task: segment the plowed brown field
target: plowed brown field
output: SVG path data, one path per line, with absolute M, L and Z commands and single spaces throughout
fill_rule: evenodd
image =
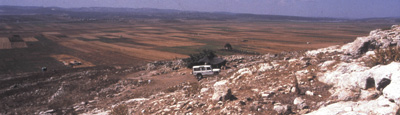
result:
M 358 36 L 367 36 L 370 30 L 378 28 L 385 28 L 392 24 L 384 22 L 369 23 L 357 22 L 359 23 L 346 22 L 279 22 L 257 21 L 253 22 L 229 21 L 213 21 L 183 20 L 178 23 L 168 23 L 160 21 L 156 19 L 151 20 L 143 21 L 132 20 L 126 23 L 108 22 L 102 22 L 60 23 L 50 22 L 41 24 L 29 23 L 0 23 L 1 28 L 8 28 L 0 31 L 0 60 L 2 64 L 0 68 L 1 73 L 9 73 L 31 71 L 39 71 L 42 66 L 46 66 L 51 70 L 56 70 L 66 68 L 59 56 L 69 56 L 84 61 L 90 65 L 86 66 L 74 66 L 77 67 L 104 66 L 112 66 L 119 65 L 130 66 L 158 60 L 168 60 L 176 58 L 184 58 L 191 54 L 203 49 L 209 49 L 216 50 L 219 55 L 234 54 L 233 52 L 219 51 L 226 43 L 230 43 L 234 49 L 253 52 L 264 53 L 277 53 L 283 51 L 294 51 L 314 49 L 335 45 L 340 45 L 352 41 Z M 13 35 L 20 35 L 25 42 L 11 43 L 7 38 Z

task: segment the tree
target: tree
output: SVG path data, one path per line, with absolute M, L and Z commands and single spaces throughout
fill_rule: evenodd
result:
M 233 49 L 230 43 L 226 43 L 224 47 L 226 50 L 232 50 Z
M 203 49 L 205 50 L 201 50 L 199 53 L 195 54 L 191 54 L 189 55 L 190 57 L 182 60 L 187 64 L 185 65 L 189 68 L 192 68 L 192 66 L 197 65 L 203 64 L 198 62 L 198 61 L 203 58 L 206 57 L 209 59 L 212 59 L 218 55 L 214 54 L 216 53 L 215 51 L 207 49 Z

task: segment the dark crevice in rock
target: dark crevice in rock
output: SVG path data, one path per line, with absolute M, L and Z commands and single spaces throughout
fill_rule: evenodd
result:
M 383 78 L 378 84 L 377 90 L 382 91 L 385 87 L 391 83 L 391 80 L 387 78 Z
M 366 88 L 365 86 L 366 89 L 375 88 L 375 80 L 372 78 L 368 78 L 366 82 Z
M 358 55 L 360 55 L 366 53 L 370 48 L 374 48 L 371 46 L 371 42 L 369 41 L 367 42 L 366 42 L 362 45 L 363 46 L 359 48 L 360 51 Z

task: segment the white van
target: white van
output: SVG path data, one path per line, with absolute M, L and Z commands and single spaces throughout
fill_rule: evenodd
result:
M 192 69 L 192 74 L 196 76 L 199 81 L 203 76 L 204 75 L 214 75 L 219 74 L 220 70 L 221 69 L 214 69 L 210 66 L 212 65 L 196 65 L 198 66 L 193 66 Z

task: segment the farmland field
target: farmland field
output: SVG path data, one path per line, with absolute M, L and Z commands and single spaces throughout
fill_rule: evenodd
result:
M 0 23 L 0 56 L 0 73 L 28 72 L 37 71 L 42 67 L 47 67 L 51 70 L 55 70 L 68 68 L 59 56 L 66 56 L 75 58 L 82 62 L 89 63 L 76 67 L 111 66 L 117 65 L 122 66 L 129 66 L 142 64 L 150 61 L 163 60 L 168 60 L 188 57 L 189 54 L 195 53 L 203 49 L 209 49 L 216 50 L 218 54 L 223 55 L 235 54 L 232 52 L 220 51 L 226 43 L 230 43 L 234 49 L 251 52 L 264 53 L 278 53 L 284 51 L 296 51 L 307 50 L 342 44 L 353 41 L 358 36 L 364 36 L 368 35 L 370 30 L 378 28 L 386 28 L 393 24 L 385 21 L 371 22 L 358 22 L 354 21 L 334 22 L 302 22 L 280 21 L 240 21 L 236 20 L 226 21 L 200 20 L 182 20 L 172 23 L 166 22 L 159 19 L 139 20 L 133 19 L 127 22 L 92 21 L 84 22 L 54 22 L 48 21 L 24 23 Z M 18 35 L 22 37 L 23 42 L 10 42 L 7 38 L 14 35 Z

